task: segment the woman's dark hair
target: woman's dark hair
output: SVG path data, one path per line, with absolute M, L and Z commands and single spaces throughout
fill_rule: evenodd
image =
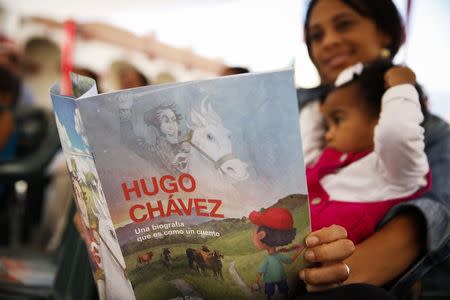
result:
M 401 16 L 392 0 L 339 0 L 362 16 L 371 19 L 376 25 L 379 30 L 391 37 L 392 41 L 388 48 L 390 51 L 393 58 L 405 40 L 405 32 Z M 304 25 L 305 40 L 310 58 L 311 56 L 311 50 L 310 52 L 311 40 L 307 33 L 312 10 L 320 0 L 311 0 L 308 5 L 306 13 Z
M 249 69 L 244 67 L 232 66 L 234 67 L 226 67 L 222 70 L 221 74 L 222 76 L 233 75 L 248 73 L 249 73 Z
M 369 113 L 373 116 L 379 116 L 381 111 L 381 100 L 386 90 L 384 77 L 386 72 L 392 67 L 394 66 L 390 60 L 379 59 L 364 67 L 361 75 L 357 76 L 351 81 L 343 85 L 344 86 L 348 84 L 355 83 L 359 85 L 364 99 L 365 99 Z M 426 97 L 420 85 L 416 83 L 415 87 L 419 95 L 419 100 L 424 117 L 426 119 L 428 115 L 428 111 L 426 105 Z
M 279 230 L 270 228 L 266 226 L 259 226 L 256 231 L 258 232 L 263 231 L 265 232 L 265 237 L 260 241 L 267 245 L 271 247 L 282 246 L 287 245 L 292 242 L 296 235 L 296 230 L 295 228 L 287 230 Z
M 19 96 L 21 84 L 21 81 L 19 77 L 9 70 L 7 68 L 0 66 L 0 92 L 8 94 L 10 94 L 12 99 L 12 106 L 15 106 L 17 104 Z M 0 105 L 4 106 L 4 103 L 0 103 Z

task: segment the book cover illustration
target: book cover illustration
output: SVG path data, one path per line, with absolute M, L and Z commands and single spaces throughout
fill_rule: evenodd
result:
M 125 264 L 106 203 L 105 198 L 92 155 L 78 108 L 74 98 L 57 95 L 60 87 L 57 85 L 52 88 L 52 98 L 56 121 L 61 142 L 72 182 L 75 199 L 80 218 L 77 224 L 88 251 L 92 268 L 98 289 L 100 299 L 135 299 L 131 285 L 127 277 Z M 95 82 L 89 78 L 73 76 L 73 91 L 75 96 L 79 98 L 93 96 L 97 94 Z
M 115 276 L 114 282 L 131 283 L 136 299 L 223 299 L 233 297 L 237 299 L 266 299 L 272 287 L 273 299 L 282 298 L 293 289 L 302 261 L 300 253 L 303 240 L 310 229 L 306 185 L 298 120 L 298 111 L 292 71 L 243 75 L 179 84 L 144 87 L 72 100 L 73 110 L 55 109 L 60 127 L 70 127 L 61 115 L 78 115 L 87 148 L 72 143 L 72 148 L 87 153 L 76 165 L 85 166 L 81 172 L 84 184 L 90 185 L 91 200 L 86 200 L 87 228 L 101 228 L 100 223 L 109 224 L 109 236 L 117 237 L 120 249 L 108 253 L 117 253 L 112 262 L 123 267 L 123 276 Z M 108 271 L 105 266 L 106 259 L 102 255 L 105 283 L 108 287 Z M 107 234 L 98 229 L 100 243 Z M 89 218 L 90 209 L 95 217 Z

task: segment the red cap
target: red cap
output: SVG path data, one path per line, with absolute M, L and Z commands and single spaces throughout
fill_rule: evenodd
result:
M 259 226 L 264 226 L 268 227 L 272 229 L 282 230 L 286 230 L 293 229 L 293 219 L 292 215 L 289 210 L 284 208 L 274 207 L 273 208 L 269 208 L 265 210 L 261 213 L 254 211 L 249 214 L 249 218 L 252 223 Z

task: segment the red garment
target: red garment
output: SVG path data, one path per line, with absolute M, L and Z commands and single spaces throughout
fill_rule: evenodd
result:
M 325 176 L 329 174 L 335 173 L 341 168 L 345 167 L 372 152 L 370 151 L 355 153 L 344 153 L 326 147 L 316 163 L 306 168 L 306 172 L 308 187 L 310 205 L 311 223 L 313 231 L 335 224 L 341 225 L 347 230 L 348 238 L 357 244 L 365 239 L 373 233 L 377 225 L 388 211 L 392 207 L 397 204 L 418 197 L 430 189 L 431 183 L 431 174 L 427 173 L 427 185 L 409 196 L 403 198 L 383 200 L 372 202 L 349 202 L 344 199 L 330 199 L 328 194 L 321 185 L 320 180 Z

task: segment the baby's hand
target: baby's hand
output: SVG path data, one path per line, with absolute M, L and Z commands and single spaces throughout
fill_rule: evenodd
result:
M 399 85 L 404 84 L 410 84 L 414 85 L 416 82 L 416 78 L 415 74 L 410 68 L 406 67 L 399 66 L 395 66 L 395 67 L 390 68 L 385 74 L 384 78 L 386 86 L 386 88 L 388 88 Z

